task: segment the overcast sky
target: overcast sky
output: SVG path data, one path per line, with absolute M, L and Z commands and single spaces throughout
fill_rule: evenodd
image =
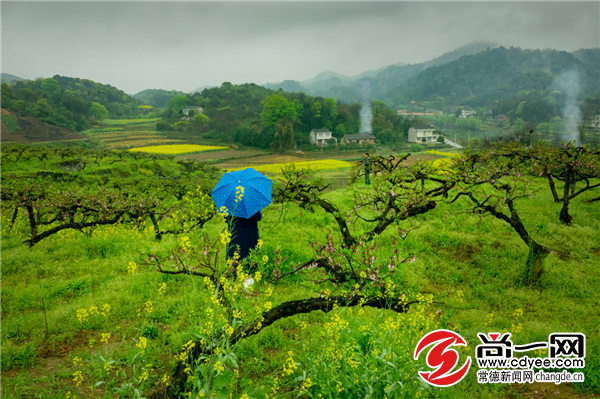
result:
M 600 2 L 327 2 L 27 2 L 2 0 L 1 5 L 2 39 L 2 72 L 30 79 L 59 75 L 84 78 L 111 85 L 132 94 L 148 88 L 173 89 L 188 92 L 205 85 L 219 85 L 226 80 L 238 84 L 251 82 L 261 84 L 289 79 L 302 81 L 328 70 L 350 75 L 400 62 L 417 63 L 429 60 L 473 41 L 494 41 L 506 47 L 549 48 L 569 51 L 600 46 Z

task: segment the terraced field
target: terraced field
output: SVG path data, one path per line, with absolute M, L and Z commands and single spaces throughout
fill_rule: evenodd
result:
M 168 139 L 163 135 L 155 131 L 147 130 L 135 130 L 127 131 L 122 131 L 95 133 L 89 134 L 94 138 L 98 139 L 101 143 L 105 144 L 107 149 L 127 149 L 146 146 L 170 144 L 183 143 L 183 140 Z

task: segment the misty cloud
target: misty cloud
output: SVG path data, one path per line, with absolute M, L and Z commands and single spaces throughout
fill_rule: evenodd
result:
M 47 77 L 55 74 L 92 79 L 133 93 L 149 88 L 175 89 L 187 92 L 204 85 L 219 85 L 224 81 L 235 83 L 253 82 L 259 84 L 287 79 L 306 80 L 326 70 L 352 75 L 398 62 L 415 63 L 426 61 L 473 41 L 487 40 L 497 42 L 506 47 L 551 48 L 568 51 L 599 46 L 599 22 L 600 4 L 596 2 L 529 2 L 525 3 L 489 2 L 277 2 L 9 2 L 3 1 L 1 5 L 2 17 L 2 71 L 26 78 Z

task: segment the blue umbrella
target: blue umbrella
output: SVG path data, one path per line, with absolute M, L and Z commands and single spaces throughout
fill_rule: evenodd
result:
M 272 181 L 252 168 L 248 168 L 240 171 L 230 172 L 225 174 L 211 193 L 214 202 L 218 210 L 225 206 L 229 215 L 248 219 L 271 203 L 271 199 Z M 243 187 L 243 196 L 240 202 L 236 202 L 237 191 L 239 186 Z

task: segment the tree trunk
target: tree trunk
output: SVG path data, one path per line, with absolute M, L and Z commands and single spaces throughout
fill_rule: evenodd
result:
M 572 171 L 568 170 L 565 176 L 563 197 L 562 200 L 563 203 L 559 218 L 561 222 L 567 225 L 571 224 L 572 218 L 569 214 L 568 208 L 569 206 L 569 202 L 571 197 L 569 191 L 571 187 L 571 183 Z
M 538 244 L 532 240 L 528 256 L 525 272 L 523 277 L 523 281 L 525 285 L 535 285 L 541 278 L 543 274 L 544 270 L 542 266 L 544 258 L 549 254 L 548 249 Z

